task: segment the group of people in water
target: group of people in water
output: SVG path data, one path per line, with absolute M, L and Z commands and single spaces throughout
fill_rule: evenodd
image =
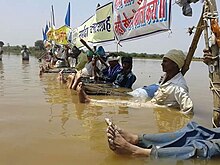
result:
M 107 131 L 107 136 L 109 147 L 111 150 L 118 154 L 130 154 L 134 156 L 151 156 L 157 158 L 165 158 L 186 159 L 195 157 L 210 158 L 220 154 L 220 128 L 211 129 L 205 128 L 194 122 L 187 123 L 187 126 L 178 131 L 172 133 L 154 134 L 142 134 L 138 135 L 132 134 L 118 127 L 108 119 L 105 120 L 108 126 Z M 193 102 L 189 95 L 189 90 L 181 70 L 185 62 L 185 55 L 181 50 L 173 49 L 164 54 L 161 65 L 164 74 L 158 83 L 138 88 L 126 94 L 135 97 L 147 97 L 151 100 L 144 102 L 136 102 L 121 100 L 123 105 L 134 107 L 142 107 L 163 106 L 172 107 L 178 110 L 185 115 L 193 115 Z M 62 69 L 59 73 L 58 78 L 62 83 L 66 83 L 68 88 L 76 90 L 81 103 L 108 103 L 108 99 L 100 100 L 92 99 L 86 92 L 84 86 L 83 77 L 90 77 L 97 81 L 101 80 L 112 85 L 112 86 L 116 88 L 120 87 L 132 89 L 132 85 L 136 80 L 136 75 L 132 72 L 133 62 L 132 57 L 119 57 L 112 53 L 107 54 L 101 45 L 96 51 L 92 51 L 88 50 L 86 53 L 87 61 L 84 66 L 65 77 L 63 74 Z M 83 52 L 80 50 L 77 57 Z M 121 65 L 119 61 L 121 58 Z
M 29 60 L 30 52 L 30 51 L 26 45 L 22 45 L 21 51 L 22 59 L 23 60 L 27 60 L 28 61 Z M 3 51 L 4 42 L 2 41 L 0 41 L 0 61 L 2 61 L 2 57 Z

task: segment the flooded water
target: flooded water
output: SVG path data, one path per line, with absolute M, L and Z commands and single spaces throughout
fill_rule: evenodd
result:
M 128 165 L 159 164 L 211 164 L 209 165 L 219 164 L 219 159 L 207 160 L 201 160 L 195 159 L 182 161 L 166 160 L 153 160 L 149 158 L 135 158 L 127 156 L 118 156 L 108 149 L 107 139 L 105 134 L 106 126 L 104 119 L 106 117 L 111 118 L 117 125 L 130 131 L 136 133 L 153 133 L 174 131 L 184 126 L 189 120 L 193 120 L 208 127 L 212 127 L 211 121 L 212 113 L 212 95 L 209 89 L 208 73 L 206 65 L 201 62 L 192 62 L 190 71 L 186 74 L 186 78 L 190 91 L 191 96 L 195 106 L 194 111 L 195 113 L 192 119 L 186 117 L 176 112 L 168 110 L 164 108 L 126 108 L 115 105 L 109 106 L 97 106 L 79 103 L 76 92 L 66 88 L 66 86 L 56 81 L 56 74 L 48 73 L 39 78 L 39 64 L 36 58 L 31 57 L 29 62 L 22 63 L 21 56 L 11 55 L 3 55 L 3 59 L 0 63 L 0 147 L 0 164 L 9 165 L 23 165 L 27 164 L 34 165 L 74 165 L 86 165 L 90 164 L 95 165 L 119 165 L 124 164 Z M 138 78 L 133 88 L 135 88 L 157 82 L 162 74 L 160 60 L 134 60 L 134 72 Z M 92 96 L 92 98 L 102 99 L 113 98 L 108 96 Z M 130 99 L 128 98 L 114 97 L 117 99 Z

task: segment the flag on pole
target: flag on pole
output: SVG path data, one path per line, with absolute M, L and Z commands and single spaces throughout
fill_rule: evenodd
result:
M 70 2 L 69 2 L 67 11 L 65 19 L 65 25 L 70 27 Z
M 46 40 L 45 36 L 45 32 L 43 27 L 42 29 L 43 41 Z
M 55 18 L 54 13 L 53 4 L 51 7 L 52 11 L 51 16 L 51 26 L 54 27 L 55 27 Z
M 47 33 L 49 29 L 48 24 L 46 24 L 45 28 L 46 29 L 42 28 L 43 39 L 44 40 L 42 41 L 47 40 Z
M 48 24 L 46 24 L 45 29 L 45 35 L 47 33 L 49 29 Z

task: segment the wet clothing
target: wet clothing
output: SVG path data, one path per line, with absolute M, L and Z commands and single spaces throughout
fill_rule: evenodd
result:
M 193 111 L 193 104 L 191 98 L 189 97 L 189 93 L 187 85 L 185 80 L 182 74 L 180 73 L 179 73 L 171 79 L 165 83 L 162 82 L 164 81 L 166 76 L 164 76 L 164 78 L 161 83 L 160 86 L 154 96 L 151 100 L 151 102 L 160 105 L 164 105 L 170 107 L 176 107 L 180 108 L 180 112 L 186 114 L 192 113 Z
M 128 92 L 128 94 L 134 97 L 150 98 L 153 98 L 156 91 L 158 90 L 159 86 L 158 84 L 150 84 L 152 85 L 145 86 L 141 88 L 138 88 L 130 92 Z
M 123 72 L 123 70 L 117 75 L 116 79 L 113 84 L 114 86 L 118 87 L 131 88 L 133 84 L 136 80 L 136 76 L 134 75 L 132 71 L 131 71 L 127 73 Z
M 209 129 L 202 126 L 194 122 L 190 122 L 183 128 L 178 131 L 171 133 L 148 134 L 145 134 L 139 135 L 138 146 L 144 148 L 150 148 L 152 149 L 150 155 L 155 158 L 170 158 L 179 159 L 200 158 L 210 158 L 215 156 L 220 155 L 220 128 L 215 128 Z
M 96 76 L 94 74 L 94 70 L 93 61 L 89 61 L 91 62 L 87 62 L 82 70 L 82 76 L 87 77 L 91 77 Z M 96 61 L 96 67 L 98 67 L 99 69 L 103 66 L 102 65 L 100 61 Z

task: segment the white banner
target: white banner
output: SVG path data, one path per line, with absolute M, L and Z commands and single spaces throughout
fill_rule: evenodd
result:
M 138 38 L 143 36 L 152 34 L 169 30 L 170 28 L 170 24 L 171 0 L 113 0 L 114 12 L 114 30 L 117 40 L 120 41 L 128 40 Z
M 73 32 L 75 37 L 73 39 L 74 42 L 77 47 L 81 47 L 83 46 L 81 42 L 80 43 L 80 39 L 82 39 L 89 43 L 93 43 L 94 44 L 112 41 L 116 40 L 115 39 L 113 28 L 113 3 L 111 2 L 101 7 L 100 7 L 96 10 L 96 14 L 91 17 L 80 26 Z M 76 37 L 77 35 L 77 39 Z

